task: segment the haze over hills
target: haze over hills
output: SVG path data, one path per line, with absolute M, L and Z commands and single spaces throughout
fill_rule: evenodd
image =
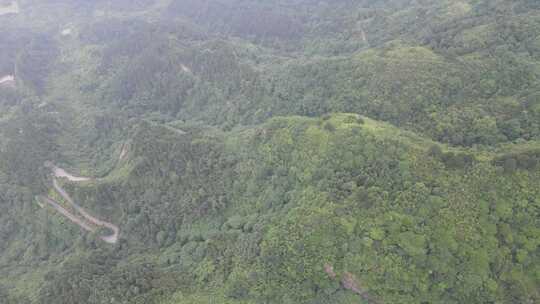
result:
M 136 0 L 21 0 L 0 2 L 0 258 L 0 304 L 101 303 L 197 304 L 202 303 L 252 304 L 267 303 L 534 303 L 540 302 L 540 78 L 540 3 L 535 0 L 316 0 Z

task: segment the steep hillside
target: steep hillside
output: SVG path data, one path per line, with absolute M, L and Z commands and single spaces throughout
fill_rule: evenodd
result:
M 273 119 L 262 126 L 225 133 L 186 126 L 183 131 L 146 122 L 139 123 L 132 131 L 127 155 L 107 177 L 90 183 L 65 185 L 75 199 L 102 218 L 115 221 L 122 229 L 121 242 L 113 248 L 65 221 L 50 211 L 48 239 L 60 239 L 69 256 L 66 261 L 34 278 L 42 291 L 22 289 L 39 303 L 105 302 L 109 298 L 135 303 L 158 303 L 176 291 L 177 303 L 204 301 L 206 293 L 223 296 L 223 301 L 256 303 L 263 301 L 294 303 L 356 303 L 364 297 L 380 302 L 405 303 L 424 301 L 439 303 L 483 302 L 487 301 L 524 302 L 537 300 L 538 230 L 538 157 L 535 168 L 509 170 L 493 161 L 497 157 L 515 150 L 485 153 L 475 160 L 476 152 L 447 148 L 385 124 L 347 113 L 316 119 L 298 117 Z M 29 252 L 39 248 L 33 246 L 25 255 L 11 258 L 10 263 L 38 263 L 42 269 L 52 268 L 59 260 L 36 261 Z M 28 215 L 30 219 L 41 221 L 36 215 Z M 25 286 L 28 278 L 14 286 Z M 40 207 L 33 205 L 28 207 L 36 212 Z

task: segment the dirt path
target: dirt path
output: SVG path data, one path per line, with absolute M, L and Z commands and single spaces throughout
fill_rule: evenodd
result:
M 55 166 L 53 166 L 53 173 L 55 177 L 60 178 L 65 178 L 69 180 L 70 181 L 75 182 L 90 181 L 91 179 L 92 178 L 81 177 L 75 176 L 70 174 L 63 169 Z
M 124 143 L 122 146 L 122 148 L 119 156 L 118 161 L 122 161 L 124 159 L 128 152 L 128 148 L 127 144 Z
M 0 16 L 10 14 L 18 14 L 20 10 L 19 11 L 19 6 L 17 1 L 13 1 L 9 6 L 0 6 Z
M 64 189 L 60 185 L 58 181 L 59 178 L 64 178 L 72 182 L 83 182 L 92 180 L 91 178 L 75 176 L 56 166 L 49 162 L 44 165 L 51 168 L 53 175 L 53 186 L 57 193 L 78 213 L 82 216 L 82 218 L 72 213 L 50 198 L 44 197 L 42 200 L 74 223 L 78 225 L 85 230 L 90 232 L 94 232 L 98 230 L 98 227 L 106 228 L 112 231 L 112 235 L 100 236 L 100 239 L 109 244 L 117 244 L 120 232 L 119 227 L 111 223 L 99 219 L 90 214 L 83 208 L 74 202 L 74 201 Z
M 192 72 L 191 69 L 186 66 L 187 65 L 181 64 L 180 66 L 183 71 L 183 72 L 190 73 Z
M 328 275 L 332 279 L 339 279 L 342 287 L 353 292 L 363 298 L 367 303 L 372 304 L 379 304 L 379 302 L 372 298 L 370 296 L 368 292 L 362 289 L 357 279 L 352 273 L 348 272 L 343 273 L 340 280 L 332 265 L 328 264 L 324 264 L 324 270 Z
M 0 85 L 5 83 L 8 84 L 12 82 L 14 82 L 14 76 L 12 75 L 7 75 L 0 78 Z

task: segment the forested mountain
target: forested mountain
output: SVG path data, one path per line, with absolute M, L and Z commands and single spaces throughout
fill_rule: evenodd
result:
M 0 304 L 133 304 L 404 303 L 539 303 L 540 296 L 540 2 L 533 0 L 136 0 L 0 0 L 0 285 Z

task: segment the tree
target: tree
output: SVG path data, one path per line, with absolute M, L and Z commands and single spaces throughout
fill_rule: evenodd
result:
M 504 172 L 507 173 L 511 174 L 512 173 L 517 169 L 517 162 L 515 158 L 509 157 L 504 161 L 503 169 L 504 167 Z

